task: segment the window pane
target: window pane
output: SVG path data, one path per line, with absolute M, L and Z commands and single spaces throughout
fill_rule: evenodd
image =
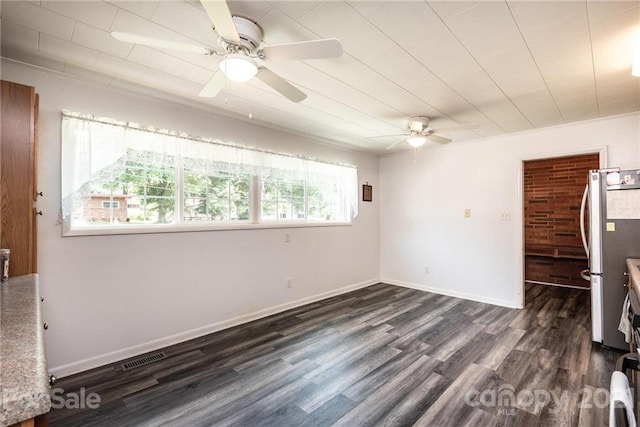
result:
M 249 219 L 249 175 L 243 174 L 238 175 L 220 171 L 211 171 L 203 172 L 199 169 L 196 171 L 185 168 L 184 177 L 184 221 L 232 221 Z
M 288 221 L 305 219 L 304 197 L 305 191 L 304 181 L 300 180 L 290 180 L 267 177 L 263 177 L 262 182 L 262 187 L 261 202 L 262 206 L 261 219 L 265 220 Z
M 125 157 L 92 179 L 90 183 L 90 193 L 83 203 L 74 210 L 72 218 L 73 225 L 78 226 L 134 224 L 144 224 L 153 223 L 162 224 L 174 222 L 175 205 L 174 201 L 175 183 L 175 173 L 174 158 L 170 156 L 163 156 L 130 150 Z

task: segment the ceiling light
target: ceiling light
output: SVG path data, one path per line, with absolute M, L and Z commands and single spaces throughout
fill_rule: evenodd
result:
M 407 142 L 412 146 L 417 148 L 423 146 L 427 141 L 427 137 L 424 135 L 418 134 L 414 134 L 416 135 L 412 135 L 407 138 Z
M 220 62 L 219 67 L 230 80 L 241 83 L 246 82 L 253 78 L 257 73 L 258 69 L 254 60 L 242 54 L 229 54 Z

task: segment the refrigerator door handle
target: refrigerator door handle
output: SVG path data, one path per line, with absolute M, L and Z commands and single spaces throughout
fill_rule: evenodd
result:
M 589 258 L 589 249 L 586 235 L 585 226 L 585 219 L 586 207 L 589 187 L 587 183 L 584 191 L 581 204 L 580 215 L 580 228 L 583 246 L 588 260 Z M 584 280 L 589 280 L 588 278 Z

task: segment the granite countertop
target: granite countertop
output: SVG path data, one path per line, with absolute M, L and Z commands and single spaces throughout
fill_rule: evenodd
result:
M 627 270 L 631 278 L 631 287 L 638 293 L 640 290 L 640 259 L 627 258 L 626 261 L 627 266 Z
M 50 409 L 51 403 L 44 344 L 43 325 L 41 318 L 38 275 L 33 274 L 10 278 L 8 282 L 0 282 L 0 426 L 11 425 L 47 413 Z

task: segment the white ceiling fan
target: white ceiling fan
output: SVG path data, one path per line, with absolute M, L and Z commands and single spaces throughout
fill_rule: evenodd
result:
M 430 118 L 426 116 L 415 116 L 408 119 L 408 133 L 396 136 L 404 136 L 407 137 L 385 148 L 389 150 L 406 141 L 413 147 L 417 148 L 422 146 L 429 140 L 441 144 L 445 144 L 451 141 L 451 139 L 436 134 L 440 133 L 454 131 L 473 129 L 477 127 L 476 123 L 458 125 L 456 126 L 435 129 L 430 127 Z
M 266 46 L 262 47 L 263 31 L 260 25 L 246 17 L 232 16 L 225 0 L 200 0 L 213 25 L 213 29 L 219 34 L 218 42 L 222 52 L 207 47 L 147 37 L 131 33 L 115 32 L 110 33 L 117 40 L 165 49 L 179 50 L 202 55 L 218 55 L 223 57 L 219 64 L 219 69 L 200 92 L 200 97 L 215 97 L 224 87 L 226 78 L 236 82 L 246 82 L 255 77 L 293 102 L 300 102 L 306 98 L 306 94 L 278 75 L 256 61 L 332 58 L 342 56 L 342 45 L 338 39 L 324 39 Z

